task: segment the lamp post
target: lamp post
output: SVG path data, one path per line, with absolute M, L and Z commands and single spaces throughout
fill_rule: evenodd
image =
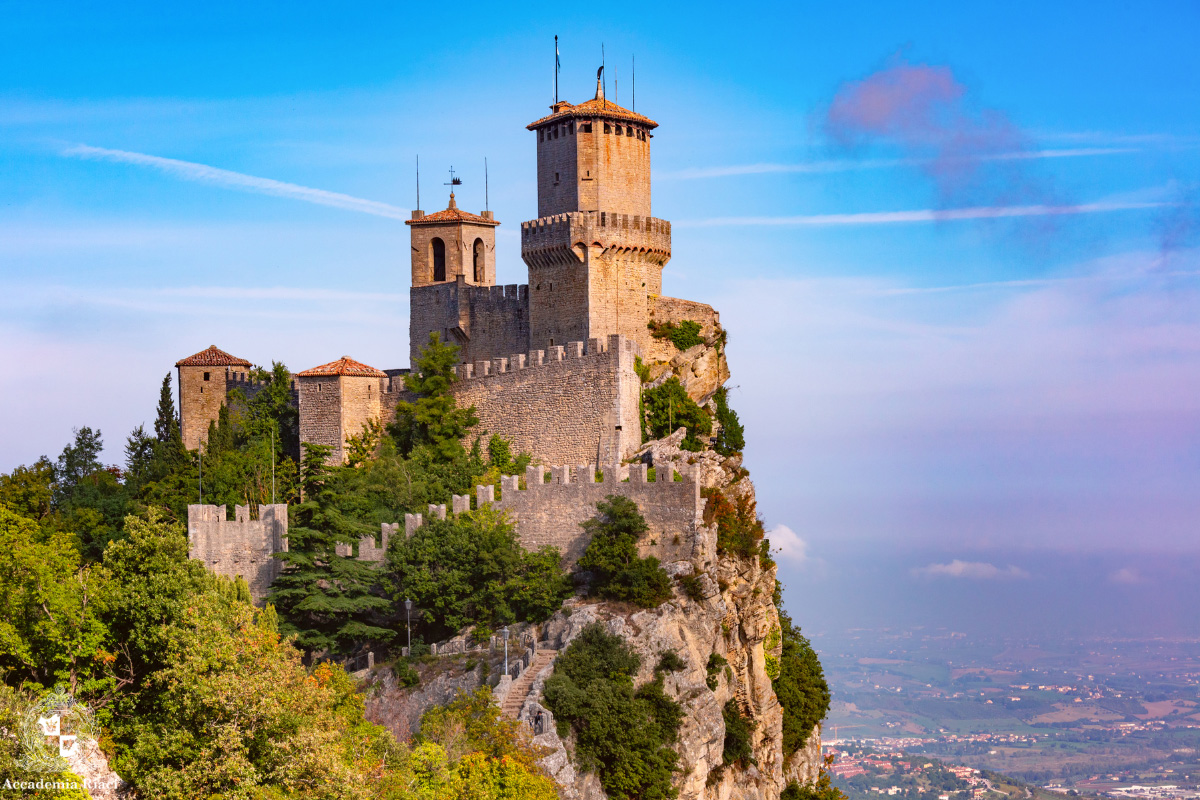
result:
M 508 653 L 508 642 L 510 634 L 507 624 L 502 631 L 505 649 L 505 674 L 507 675 L 509 670 Z
M 412 599 L 405 599 L 405 603 L 407 619 L 408 654 L 410 658 L 412 656 L 411 645 L 411 617 Z

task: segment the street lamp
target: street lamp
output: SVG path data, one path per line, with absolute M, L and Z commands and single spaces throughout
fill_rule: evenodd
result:
M 504 636 L 504 674 L 509 675 L 509 626 L 505 624 L 503 632 Z
M 407 598 L 404 602 L 406 607 L 407 621 L 408 654 L 412 658 L 411 641 L 411 616 L 412 600 Z

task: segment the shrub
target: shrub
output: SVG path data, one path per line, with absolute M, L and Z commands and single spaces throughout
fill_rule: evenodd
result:
M 704 599 L 703 584 L 698 574 L 682 575 L 678 579 L 685 596 L 694 601 L 700 601 Z
M 650 322 L 648 325 L 654 338 L 662 338 L 669 339 L 679 351 L 685 351 L 705 341 L 700 335 L 701 327 L 700 323 L 692 320 L 683 320 L 677 323 L 671 321 L 660 323 Z
M 657 388 L 645 390 L 642 394 L 646 435 L 652 439 L 659 439 L 669 435 L 682 426 L 688 430 L 680 447 L 696 453 L 703 449 L 703 443 L 699 437 L 710 435 L 712 428 L 712 420 L 708 413 L 691 399 L 677 377 L 673 376 Z
M 763 547 L 765 532 L 762 521 L 757 517 L 755 501 L 747 495 L 742 495 L 731 501 L 718 488 L 702 489 L 702 494 L 706 499 L 703 519 L 706 525 L 715 523 L 718 529 L 717 544 L 719 552 L 744 558 L 759 557 L 764 567 L 770 565 L 769 550 L 765 552 Z
M 682 658 L 674 650 L 669 650 L 663 652 L 655 669 L 655 673 L 664 672 L 673 672 L 685 669 L 686 665 Z
M 713 449 L 718 453 L 725 456 L 731 456 L 742 451 L 745 445 L 744 426 L 740 423 L 737 413 L 728 404 L 727 397 L 728 391 L 726 387 L 722 386 L 717 391 L 714 396 L 716 408 L 715 420 L 718 427 L 718 431 L 713 443 Z
M 739 765 L 744 767 L 754 763 L 751 735 L 756 725 L 755 721 L 743 715 L 736 701 L 731 698 L 723 707 L 723 716 L 725 724 L 725 734 L 722 758 L 722 766 Z
M 813 784 L 801 784 L 794 780 L 787 785 L 781 794 L 780 800 L 847 800 L 847 795 L 838 788 L 832 784 L 827 768 L 833 759 L 826 756 L 826 766 L 820 770 L 818 780 Z
M 655 557 L 640 558 L 637 552 L 637 542 L 649 528 L 633 500 L 615 495 L 609 495 L 606 500 L 597 503 L 598 516 L 580 524 L 591 537 L 588 546 L 577 565 L 577 570 L 592 572 L 592 588 L 599 595 L 608 599 L 629 601 L 646 608 L 657 606 L 671 597 L 670 578 Z
M 786 756 L 790 756 L 802 748 L 818 722 L 825 717 L 830 705 L 830 691 L 817 655 L 810 643 L 792 623 L 789 617 L 781 611 L 780 622 L 783 648 L 780 660 L 779 675 L 772 684 L 783 711 L 783 748 Z
M 715 691 L 717 687 L 722 668 L 726 667 L 728 663 L 726 659 L 719 654 L 714 652 L 710 656 L 706 665 L 706 684 L 710 690 Z
M 678 755 L 669 745 L 676 741 L 683 714 L 681 706 L 663 693 L 661 677 L 635 691 L 632 680 L 640 665 L 640 658 L 620 636 L 608 634 L 598 622 L 585 627 L 556 661 L 555 671 L 545 684 L 544 697 L 557 722 L 560 736 L 575 733 L 575 755 L 581 770 L 595 772 L 609 798 L 621 800 L 636 798 L 673 798 L 678 794 L 671 782 L 678 763 Z
M 638 376 L 642 384 L 650 382 L 650 366 L 643 362 L 640 356 L 635 356 L 635 360 L 634 364 L 635 372 Z

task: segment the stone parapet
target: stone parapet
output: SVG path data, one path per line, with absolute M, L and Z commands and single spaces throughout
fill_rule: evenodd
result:
M 227 520 L 226 506 L 188 505 L 188 535 L 189 557 L 202 561 L 214 573 L 231 578 L 240 576 L 246 581 L 255 602 L 261 603 L 281 569 L 281 562 L 273 556 L 288 549 L 286 541 L 288 514 L 286 504 L 259 505 L 257 521 L 252 519 L 250 506 L 235 506 L 235 520 Z
M 525 222 L 521 224 L 522 257 L 531 267 L 551 265 L 560 261 L 566 251 L 575 252 L 574 259 L 582 262 L 582 255 L 575 248 L 599 247 L 606 251 L 624 251 L 638 254 L 655 263 L 664 264 L 671 257 L 671 223 L 654 217 L 599 211 L 580 211 L 559 214 Z

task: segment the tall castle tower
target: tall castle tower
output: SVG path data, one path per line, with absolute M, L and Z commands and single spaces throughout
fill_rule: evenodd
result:
M 623 333 L 644 347 L 649 344 L 649 297 L 661 295 L 661 271 L 671 255 L 670 223 L 651 216 L 650 141 L 657 122 L 606 100 L 599 78 L 594 98 L 576 106 L 564 101 L 553 104 L 551 114 L 526 126 L 537 134 L 538 218 L 522 224 L 522 256 L 529 268 L 530 347 L 537 348 Z

